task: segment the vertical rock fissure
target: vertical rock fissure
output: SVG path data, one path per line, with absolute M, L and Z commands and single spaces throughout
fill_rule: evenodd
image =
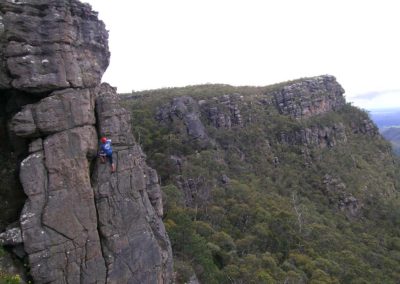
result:
M 0 172 L 0 228 L 0 232 L 6 228 L 6 225 L 18 219 L 18 215 L 22 208 L 23 204 L 26 200 L 26 196 L 23 191 L 21 184 L 18 178 L 18 157 L 16 149 L 17 145 L 13 145 L 12 140 L 9 133 L 8 124 L 10 114 L 7 108 L 12 95 L 5 92 L 6 93 L 0 96 L 0 163 L 2 164 L 2 168 Z

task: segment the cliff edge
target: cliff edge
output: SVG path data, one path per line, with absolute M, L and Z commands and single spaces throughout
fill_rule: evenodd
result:
M 90 6 L 75 0 L 29 1 L 16 1 L 0 0 L 0 84 L 4 112 L 1 119 L 3 132 L 8 131 L 9 142 L 3 149 L 12 151 L 20 162 L 19 179 L 27 198 L 18 222 L 10 229 L 0 235 L 1 244 L 15 246 L 23 243 L 23 251 L 28 255 L 31 277 L 37 283 L 172 283 L 172 258 L 171 247 L 161 219 L 163 213 L 159 183 L 157 173 L 146 164 L 144 154 L 132 135 L 130 115 L 119 104 L 115 90 L 106 84 L 100 85 L 101 78 L 109 63 L 108 34 L 104 26 Z M 104 135 L 112 139 L 117 171 L 111 174 L 108 165 L 99 163 L 97 156 L 99 137 Z

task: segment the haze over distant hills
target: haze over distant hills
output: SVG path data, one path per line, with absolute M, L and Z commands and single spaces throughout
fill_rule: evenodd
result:
M 376 123 L 382 135 L 388 140 L 392 143 L 394 151 L 398 154 L 400 154 L 400 108 L 393 108 L 389 109 L 377 109 L 369 111 L 371 119 Z
M 386 109 L 377 109 L 369 110 L 370 115 L 372 119 L 377 125 L 380 129 L 387 127 L 398 126 L 400 126 L 400 108 L 388 108 Z

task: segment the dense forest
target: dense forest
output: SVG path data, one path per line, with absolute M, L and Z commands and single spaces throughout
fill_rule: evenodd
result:
M 147 160 L 159 173 L 163 190 L 165 212 L 164 219 L 172 244 L 178 284 L 197 278 L 203 283 L 397 283 L 400 278 L 400 231 L 399 162 L 392 154 L 390 143 L 383 139 L 366 112 L 345 103 L 329 108 L 332 99 L 328 89 L 318 90 L 310 80 L 289 82 L 267 87 L 234 87 L 226 85 L 205 85 L 163 89 L 123 94 L 124 106 L 132 111 L 135 135 L 147 155 Z M 291 97 L 283 93 L 288 90 L 296 95 Z M 283 94 L 283 103 L 278 102 L 279 94 Z M 298 116 L 296 106 L 300 106 L 302 111 Z M 313 111 L 304 112 L 305 107 Z

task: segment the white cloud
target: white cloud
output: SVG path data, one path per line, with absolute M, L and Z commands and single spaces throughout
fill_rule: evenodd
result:
M 392 108 L 396 108 L 400 107 L 400 90 L 386 90 L 386 91 L 366 93 L 367 94 L 360 94 L 349 99 L 356 105 L 363 107 L 365 109 L 371 109 L 369 110 L 377 109 Z
M 357 94 L 392 89 L 400 89 L 400 82 L 398 78 L 400 62 L 400 40 L 398 33 L 400 18 L 397 14 L 398 2 L 389 0 L 352 1 L 288 0 L 275 1 L 261 0 L 204 0 L 200 1 L 188 0 L 169 0 L 123 1 L 87 0 L 99 13 L 99 17 L 104 20 L 110 33 L 111 64 L 103 79 L 118 87 L 119 92 L 128 92 L 135 90 L 206 83 L 222 83 L 234 85 L 265 85 L 298 78 L 323 74 L 333 74 L 345 88 L 348 99 Z M 392 102 L 400 103 L 397 99 Z

